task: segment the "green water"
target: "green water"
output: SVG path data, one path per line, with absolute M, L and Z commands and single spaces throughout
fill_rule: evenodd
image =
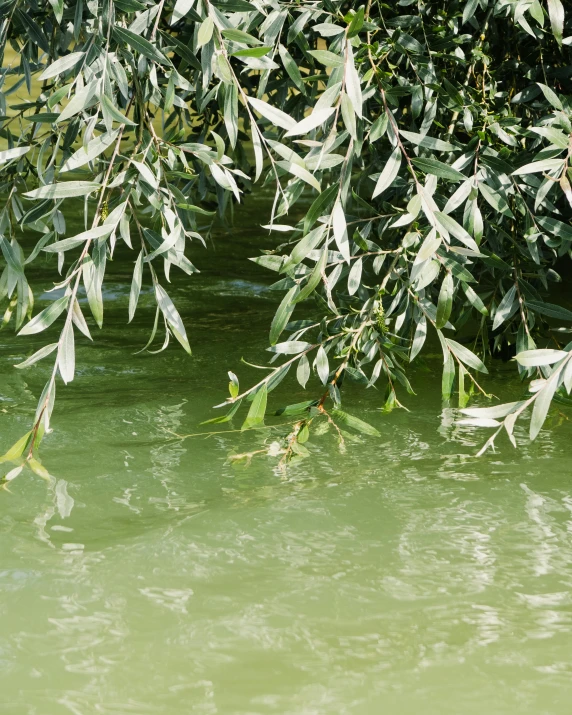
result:
M 474 459 L 484 432 L 453 425 L 454 410 L 440 405 L 437 352 L 412 378 L 419 396 L 404 398 L 413 411 L 380 414 L 381 394 L 352 388 L 345 394 L 345 409 L 375 424 L 383 438 L 362 438 L 341 455 L 331 434 L 310 439 L 311 457 L 280 472 L 274 458 L 255 459 L 247 470 L 228 465 L 228 452 L 253 450 L 272 437 L 263 432 L 231 433 L 179 441 L 172 435 L 196 432 L 226 391 L 226 370 L 235 367 L 245 385 L 256 375 L 238 359 L 262 361 L 268 326 L 276 303 L 265 272 L 243 259 L 269 243 L 246 226 L 261 209 L 252 203 L 243 227 L 218 237 L 214 250 L 195 249 L 191 258 L 204 272 L 174 283 L 171 292 L 189 328 L 194 357 L 189 359 L 177 345 L 156 356 L 131 355 L 145 343 L 153 313 L 144 303 L 131 328 L 126 327 L 129 278 L 125 261 L 115 261 L 106 284 L 106 324 L 93 346 L 78 340 L 78 376 L 70 386 L 59 388 L 52 433 L 41 455 L 57 481 L 52 488 L 35 476 L 22 474 L 1 497 L 0 530 L 0 712 L 12 715 L 101 714 L 364 715 L 383 713 L 569 713 L 572 690 L 572 506 L 569 415 L 553 415 L 552 428 L 517 452 L 502 441 L 498 453 Z M 18 339 L 6 331 L 0 343 L 2 447 L 25 431 L 50 366 L 44 364 L 22 374 L 11 365 L 42 344 L 43 337 Z M 521 394 L 512 367 L 499 364 L 486 386 L 506 399 Z M 304 393 L 290 380 L 271 395 L 273 407 L 305 398 Z

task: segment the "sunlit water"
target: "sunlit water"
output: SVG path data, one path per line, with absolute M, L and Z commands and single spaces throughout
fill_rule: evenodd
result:
M 360 438 L 341 455 L 331 434 L 309 440 L 310 457 L 280 472 L 275 458 L 255 458 L 247 469 L 228 464 L 229 452 L 254 450 L 275 437 L 266 432 L 230 433 L 179 441 L 174 435 L 208 430 L 198 424 L 214 415 L 210 408 L 225 397 L 228 368 L 236 369 L 245 385 L 259 374 L 239 359 L 263 362 L 266 332 L 276 304 L 266 273 L 243 257 L 259 253 L 250 229 L 236 229 L 207 252 L 197 247 L 191 257 L 204 273 L 176 281 L 170 290 L 188 325 L 195 356 L 188 358 L 177 345 L 154 357 L 131 354 L 145 343 L 153 313 L 144 303 L 132 327 L 126 328 L 129 263 L 117 260 L 106 283 L 106 324 L 93 346 L 78 338 L 78 376 L 71 386 L 59 388 L 52 433 L 45 443 L 41 457 L 57 480 L 53 486 L 30 474 L 22 474 L 1 497 L 0 712 L 18 715 L 92 714 L 363 715 L 382 713 L 569 713 L 572 690 L 572 504 L 569 415 L 557 413 L 533 446 L 524 442 L 525 426 L 519 428 L 520 452 L 501 440 L 498 453 L 475 459 L 485 433 L 454 424 L 455 411 L 439 402 L 438 350 L 412 378 L 419 396 L 403 396 L 412 411 L 381 415 L 382 394 L 357 388 L 347 390 L 345 408 L 380 428 L 382 439 Z M 25 430 L 50 366 L 19 372 L 11 365 L 49 339 L 16 338 L 6 331 L 0 345 L 2 444 L 5 448 Z M 506 399 L 522 394 L 511 367 L 500 364 L 486 386 Z M 304 399 L 305 393 L 290 380 L 270 396 L 273 407 Z

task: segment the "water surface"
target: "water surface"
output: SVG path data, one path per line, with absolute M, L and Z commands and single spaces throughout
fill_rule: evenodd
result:
M 418 397 L 403 397 L 412 411 L 381 415 L 382 394 L 350 388 L 345 397 L 345 409 L 377 426 L 382 439 L 360 438 L 341 453 L 330 433 L 309 440 L 311 457 L 280 471 L 275 458 L 257 458 L 244 470 L 229 464 L 228 453 L 259 449 L 271 432 L 237 432 L 180 440 L 174 436 L 208 429 L 197 425 L 215 414 L 210 407 L 224 398 L 229 367 L 247 384 L 257 375 L 238 360 L 263 361 L 266 333 L 277 302 L 264 271 L 243 259 L 270 243 L 260 232 L 259 248 L 248 225 L 260 209 L 251 203 L 250 217 L 206 252 L 198 246 L 191 257 L 203 273 L 175 281 L 170 290 L 188 326 L 194 354 L 190 359 L 176 344 L 155 357 L 131 354 L 144 344 L 154 316 L 145 301 L 132 326 L 126 327 L 130 264 L 117 260 L 106 283 L 105 326 L 93 346 L 78 338 L 78 376 L 72 385 L 59 387 L 51 434 L 41 455 L 57 481 L 51 487 L 35 476 L 22 474 L 1 497 L 0 626 L 0 711 L 16 715 L 165 714 L 304 715 L 568 713 L 572 688 L 572 505 L 569 414 L 556 412 L 534 445 L 525 443 L 525 425 L 519 428 L 520 452 L 501 441 L 497 453 L 474 459 L 484 432 L 454 425 L 454 410 L 440 404 L 437 351 L 412 377 Z M 46 341 L 43 337 L 18 339 L 6 331 L 0 344 L 2 443 L 8 445 L 25 431 L 48 371 L 44 364 L 22 373 L 11 365 Z M 486 387 L 507 399 L 522 394 L 512 367 L 499 364 Z M 271 394 L 272 407 L 308 398 L 291 380 Z

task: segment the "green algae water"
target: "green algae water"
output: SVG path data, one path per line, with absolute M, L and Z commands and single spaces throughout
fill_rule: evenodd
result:
M 569 412 L 554 410 L 549 426 L 532 445 L 526 442 L 525 425 L 518 428 L 519 452 L 501 441 L 497 452 L 475 459 L 484 432 L 455 424 L 455 410 L 440 403 L 440 352 L 418 368 L 413 385 L 420 394 L 403 398 L 412 411 L 382 415 L 380 392 L 349 387 L 344 396 L 344 408 L 379 428 L 382 438 L 356 437 L 341 454 L 332 435 L 312 436 L 307 445 L 312 456 L 280 470 L 274 457 L 254 458 L 248 467 L 231 466 L 228 453 L 253 451 L 274 438 L 271 431 L 232 432 L 241 422 L 208 437 L 176 437 L 213 429 L 198 424 L 218 414 L 210 408 L 225 398 L 228 369 L 236 369 L 244 385 L 257 374 L 239 360 L 262 362 L 277 296 L 268 289 L 272 277 L 245 258 L 254 254 L 251 225 L 263 214 L 252 199 L 239 227 L 190 257 L 202 271 L 191 279 L 175 277 L 171 293 L 187 325 L 194 353 L 190 359 L 175 343 L 158 355 L 133 355 L 146 341 L 154 318 L 150 301 L 126 327 L 131 255 L 120 254 L 105 284 L 105 325 L 93 344 L 77 339 L 77 380 L 58 391 L 52 434 L 43 444 L 42 458 L 56 480 L 51 485 L 30 473 L 20 475 L 1 496 L 0 527 L 0 712 L 11 715 L 124 714 L 315 715 L 569 713 L 572 690 L 572 492 Z M 0 340 L 2 441 L 5 448 L 26 431 L 50 366 L 43 363 L 22 373 L 12 365 L 48 341 L 45 336 L 18 338 L 6 330 Z M 485 386 L 504 399 L 519 398 L 522 389 L 510 368 L 499 363 Z M 272 407 L 309 398 L 291 378 L 270 395 Z M 272 243 L 261 234 L 260 249 Z

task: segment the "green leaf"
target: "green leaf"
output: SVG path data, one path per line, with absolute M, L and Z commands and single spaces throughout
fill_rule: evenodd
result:
M 472 306 L 483 315 L 487 316 L 490 313 L 479 296 L 473 289 L 473 288 L 465 283 L 463 283 L 463 289 L 465 293 L 467 298 Z
M 529 435 L 531 440 L 534 440 L 540 431 L 544 423 L 555 392 L 558 386 L 558 373 L 551 376 L 546 382 L 544 386 L 537 394 L 535 401 L 531 418 Z
M 380 437 L 381 435 L 379 431 L 366 422 L 339 409 L 334 409 L 331 413 L 333 418 L 343 423 L 347 426 L 361 433 L 376 437 Z
M 267 404 L 267 394 L 268 392 L 266 383 L 263 383 L 256 393 L 250 407 L 249 411 L 241 429 L 244 430 L 263 425 Z
M 526 307 L 537 313 L 560 320 L 572 321 L 572 311 L 566 309 L 554 304 L 533 300 L 526 300 Z
M 309 437 L 309 430 L 308 425 L 306 422 L 299 432 L 297 436 L 297 440 L 296 440 L 298 444 L 302 444 L 308 441 Z
M 205 20 L 201 24 L 197 36 L 197 50 L 207 44 L 211 39 L 213 35 L 214 28 L 214 24 L 213 19 L 208 15 Z
M 344 59 L 340 56 L 329 51 L 323 50 L 309 50 L 308 53 L 315 58 L 319 62 L 327 67 L 342 67 L 344 64 Z
M 44 113 L 29 115 L 27 117 L 23 117 L 26 121 L 43 124 L 50 124 L 54 123 L 59 120 L 61 115 L 56 113 L 48 113 L 46 112 Z
M 29 335 L 41 332 L 50 326 L 65 310 L 69 302 L 69 296 L 66 295 L 56 300 L 30 320 L 20 331 L 17 335 Z
M 170 22 L 170 26 L 176 23 L 186 16 L 191 10 L 194 4 L 195 0 L 176 0 L 172 16 Z M 143 5 L 142 7 L 139 9 L 143 9 Z
M 401 150 L 398 145 L 393 151 L 386 163 L 376 183 L 372 197 L 375 198 L 383 193 L 386 189 L 390 187 L 398 175 L 402 159 Z
M 269 46 L 265 47 L 259 47 L 244 49 L 234 52 L 229 56 L 236 57 L 245 57 L 260 58 L 265 56 L 274 49 Z
M 5 474 L 4 479 L 6 482 L 11 481 L 17 477 L 23 470 L 23 466 L 25 465 L 21 465 L 14 468 L 7 473 Z
M 295 355 L 312 347 L 311 342 L 292 340 L 279 343 L 268 348 L 267 351 L 277 354 Z
M 88 240 L 92 240 L 98 238 L 107 238 L 112 232 L 116 226 L 104 224 L 97 227 L 95 227 L 73 237 L 59 241 L 58 241 L 43 248 L 44 252 L 53 253 L 60 253 L 74 248 L 85 243 Z
M 460 172 L 448 165 L 436 159 L 430 158 L 412 158 L 411 162 L 425 173 L 434 175 L 441 178 L 453 181 L 464 181 L 467 177 Z
M 35 474 L 48 481 L 52 479 L 47 469 L 36 459 L 32 457 L 27 460 L 27 463 L 30 468 Z
M 545 97 L 554 108 L 561 111 L 563 110 L 563 106 L 561 101 L 557 94 L 548 86 L 541 83 L 537 83 Z
M 227 414 L 223 416 L 217 417 L 201 422 L 200 425 L 214 424 L 218 424 L 225 423 L 231 421 L 234 416 L 238 411 L 241 405 L 242 400 L 237 400 Z
M 294 285 L 284 297 L 280 304 L 272 321 L 270 332 L 270 341 L 271 345 L 275 345 L 279 337 L 285 328 L 289 321 L 295 306 L 293 300 L 299 289 L 297 285 Z
M 84 196 L 100 189 L 101 185 L 97 182 L 91 181 L 70 181 L 45 185 L 31 191 L 26 192 L 22 195 L 31 199 L 58 199 Z
M 540 172 L 559 170 L 564 164 L 564 159 L 548 159 L 545 160 L 529 163 L 513 171 L 513 175 L 523 175 Z
M 311 373 L 310 366 L 307 356 L 303 354 L 300 359 L 298 363 L 297 371 L 296 375 L 299 383 L 303 388 L 305 388 Z
M 142 283 L 144 254 L 142 250 L 138 256 L 134 269 L 129 300 L 129 314 L 128 322 L 131 322 L 135 314 L 139 298 Z
M 0 456 L 0 463 L 3 463 L 7 461 L 13 461 L 21 457 L 32 433 L 33 432 L 29 431 L 18 440 L 4 455 Z
M 536 367 L 554 364 L 570 356 L 570 353 L 562 350 L 550 349 L 536 349 L 534 350 L 528 350 L 518 353 L 515 357 L 516 361 L 521 365 L 525 367 Z
M 138 126 L 137 122 L 134 122 L 121 113 L 121 112 L 106 95 L 102 95 L 101 100 L 102 106 L 105 112 L 107 112 L 113 121 L 130 126 Z
M 486 366 L 484 364 L 474 353 L 464 346 L 453 340 L 445 338 L 447 345 L 459 360 L 469 367 L 484 373 L 488 373 Z
M 522 402 L 513 402 L 489 407 L 479 408 L 466 408 L 460 410 L 462 413 L 470 417 L 479 418 L 486 418 L 490 419 L 495 418 L 502 418 L 512 413 L 524 405 L 526 403 Z
M 171 299 L 160 284 L 155 284 L 155 294 L 158 305 L 175 337 L 189 355 L 191 354 L 191 350 L 183 322 Z
M 211 217 L 216 215 L 216 211 L 209 211 L 204 209 L 200 207 L 189 204 L 177 204 L 177 208 L 183 209 L 183 210 L 202 215 Z
M 458 151 L 460 147 L 457 147 L 448 142 L 435 138 L 429 136 L 403 130 L 400 129 L 399 132 L 405 139 L 415 145 L 424 147 L 438 151 L 444 151 L 449 152 Z
M 427 334 L 427 322 L 425 316 L 423 314 L 417 322 L 409 358 L 410 362 L 412 362 L 421 350 L 425 342 Z
M 351 254 L 346 220 L 344 211 L 340 202 L 338 200 L 334 206 L 331 218 L 335 242 L 344 260 L 349 263 Z
M 138 161 L 131 159 L 131 163 L 134 165 L 145 182 L 152 188 L 158 191 L 159 183 L 157 178 L 153 172 L 146 163 Z
M 548 4 L 548 10 L 552 31 L 556 40 L 559 45 L 562 45 L 564 22 L 565 15 L 564 6 L 561 0 L 547 0 Z
M 512 285 L 509 290 L 505 293 L 496 310 L 493 322 L 493 331 L 498 329 L 515 311 L 518 307 L 518 304 L 516 300 L 516 285 Z
M 348 293 L 350 296 L 355 294 L 359 288 L 361 284 L 361 279 L 363 266 L 363 262 L 361 258 L 358 258 L 354 263 L 352 267 L 348 276 Z
M 235 399 L 239 393 L 239 381 L 237 376 L 233 372 L 229 371 L 228 374 L 230 380 L 229 385 L 229 391 L 231 398 Z
M 279 53 L 285 69 L 296 88 L 305 95 L 306 91 L 302 76 L 297 64 L 288 51 L 281 43 L 279 46 Z
M 363 5 L 355 12 L 353 16 L 347 31 L 347 37 L 351 38 L 357 35 L 361 30 L 364 24 L 364 15 L 365 11 Z
M 103 134 L 90 141 L 86 147 L 81 147 L 61 166 L 60 173 L 62 173 L 76 169 L 92 161 L 105 151 L 117 138 L 119 134 L 119 129 Z
M 23 11 L 16 7 L 14 13 L 25 27 L 30 40 L 49 55 L 50 53 L 50 48 L 49 43 L 44 33 L 37 23 L 35 22 L 30 13 Z
M 61 123 L 66 120 L 74 116 L 88 107 L 92 101 L 98 89 L 98 81 L 95 80 L 90 82 L 73 96 L 57 118 L 57 123 Z
M 277 165 L 316 189 L 316 191 L 321 192 L 321 185 L 314 175 L 306 169 L 298 164 L 293 162 L 279 161 Z
M 530 131 L 543 137 L 557 147 L 563 149 L 568 149 L 569 137 L 561 131 L 553 127 L 530 127 Z
M 363 96 L 361 90 L 361 81 L 355 65 L 351 43 L 347 41 L 346 48 L 345 75 L 345 89 L 353 107 L 355 113 L 358 118 L 362 118 L 363 112 Z
M 445 360 L 442 375 L 442 397 L 445 401 L 450 399 L 455 378 L 455 362 L 451 354 L 448 354 Z
M 294 128 L 297 123 L 289 115 L 267 103 L 254 97 L 248 96 L 248 101 L 257 112 L 274 124 L 282 128 L 289 130 Z
M 439 293 L 437 309 L 437 315 L 435 323 L 436 327 L 439 329 L 443 328 L 447 323 L 451 314 L 452 308 L 452 302 L 454 290 L 454 281 L 451 273 L 447 272 L 443 280 Z
M 212 4 L 213 4 L 219 8 L 224 12 L 252 12 L 253 8 L 252 4 L 246 0 L 212 0 Z
M 463 10 L 462 25 L 469 21 L 468 20 L 472 18 L 479 4 L 479 0 L 465 0 L 465 6 Z
M 42 81 L 55 77 L 67 71 L 75 66 L 85 56 L 85 52 L 74 52 L 60 58 L 48 66 L 37 80 Z
M 306 283 L 295 298 L 296 303 L 300 302 L 308 297 L 313 292 L 320 282 L 322 278 L 322 273 L 327 265 L 327 245 L 322 250 L 322 251 L 320 256 Z
M 174 52 L 192 67 L 200 71 L 201 69 L 201 64 L 188 46 L 172 34 L 168 35 L 160 30 L 159 32 L 166 42 L 172 47 Z
M 61 335 L 58 353 L 58 369 L 63 380 L 66 384 L 72 381 L 74 377 L 75 367 L 75 347 L 73 327 L 72 321 L 67 320 Z
M 89 256 L 85 258 L 82 267 L 83 280 L 90 308 L 98 326 L 102 328 L 103 314 L 102 285 L 102 278 L 93 261 Z
M 115 26 L 113 29 L 113 35 L 118 43 L 124 43 L 128 45 L 137 52 L 153 61 L 170 66 L 171 62 L 159 51 L 155 45 L 139 35 L 129 30 Z
M 572 226 L 547 216 L 536 216 L 536 222 L 548 233 L 560 237 L 567 240 L 572 240 Z
M 335 111 L 335 108 L 322 109 L 314 110 L 310 115 L 299 122 L 293 127 L 286 132 L 285 136 L 287 137 L 303 135 L 308 133 L 314 129 L 323 126 L 328 119 L 332 116 Z
M 495 210 L 510 218 L 514 218 L 514 215 L 510 209 L 505 198 L 500 190 L 491 189 L 491 187 L 483 181 L 479 181 L 478 187 L 480 193 L 483 197 Z
M 234 42 L 251 45 L 261 45 L 263 44 L 260 40 L 248 33 L 238 29 L 231 28 L 227 29 L 223 29 L 221 34 L 222 34 L 224 38 Z
M 41 348 L 28 358 L 22 362 L 13 366 L 19 369 L 24 369 L 29 367 L 50 354 L 58 348 L 58 343 L 53 343 L 48 345 Z
M 332 184 L 319 195 L 313 202 L 305 216 L 304 221 L 304 233 L 308 232 L 318 218 L 326 212 L 333 202 L 339 191 L 339 185 L 335 184 Z
M 445 234 L 449 233 L 451 234 L 471 250 L 479 254 L 479 250 L 478 246 L 474 240 L 462 226 L 456 222 L 454 218 L 447 214 L 436 211 L 435 210 L 434 215 L 437 221 L 438 226 L 441 230 L 445 229 Z
M 424 52 L 424 46 L 413 37 L 406 33 L 402 32 L 399 36 L 398 43 L 403 47 L 411 52 L 416 54 L 420 54 Z
M 8 150 L 0 151 L 0 164 L 5 163 L 15 158 L 19 158 L 23 156 L 28 153 L 31 147 L 29 146 L 25 146 L 21 147 L 16 147 Z
M 328 358 L 326 352 L 321 344 L 318 350 L 315 361 L 316 369 L 319 378 L 323 385 L 327 383 L 330 371 Z
M 74 325 L 79 329 L 82 334 L 90 340 L 93 339 L 90 332 L 84 316 L 76 299 L 74 302 L 72 312 L 72 320 Z

